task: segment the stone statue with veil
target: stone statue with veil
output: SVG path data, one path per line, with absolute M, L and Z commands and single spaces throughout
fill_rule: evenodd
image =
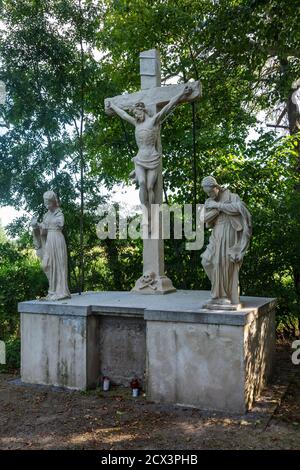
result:
M 206 303 L 204 307 L 212 309 L 222 309 L 234 310 L 241 307 L 239 296 L 239 271 L 250 240 L 252 229 L 251 216 L 246 206 L 237 194 L 232 193 L 229 189 L 219 185 L 214 177 L 209 176 L 202 179 L 202 188 L 208 197 L 205 202 L 204 209 L 204 220 L 207 227 L 212 229 L 208 245 L 202 256 L 202 264 L 207 275 L 211 282 L 211 299 Z
M 33 232 L 33 240 L 37 255 L 40 258 L 43 270 L 47 277 L 49 284 L 48 294 L 45 300 L 51 300 L 55 301 L 70 298 L 70 292 L 68 286 L 68 265 L 67 250 L 64 236 L 62 232 L 64 225 L 64 216 L 59 206 L 56 194 L 52 191 L 46 191 L 43 196 L 45 206 L 48 210 L 40 224 L 36 218 L 31 219 L 31 225 Z

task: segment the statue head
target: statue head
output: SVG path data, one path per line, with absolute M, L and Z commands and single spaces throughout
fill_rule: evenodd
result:
M 43 194 L 44 204 L 45 206 L 48 210 L 53 211 L 59 206 L 58 199 L 54 191 L 50 190 L 51 191 L 47 191 Z
M 149 112 L 143 102 L 139 102 L 134 105 L 133 112 L 134 118 L 139 122 L 143 122 L 145 119 L 146 115 L 149 115 Z
M 217 198 L 221 189 L 221 187 L 217 182 L 215 178 L 211 176 L 206 176 L 208 177 L 204 177 L 201 184 L 204 191 L 210 198 L 215 199 Z

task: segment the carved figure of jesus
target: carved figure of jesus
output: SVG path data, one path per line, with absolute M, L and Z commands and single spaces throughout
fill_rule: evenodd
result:
M 133 117 L 128 113 L 111 102 L 107 102 L 107 107 L 123 119 L 135 126 L 135 137 L 138 149 L 137 155 L 132 159 L 136 168 L 130 175 L 139 184 L 139 195 L 141 203 L 149 207 L 155 203 L 155 196 L 154 189 L 158 175 L 158 168 L 161 157 L 158 146 L 158 141 L 160 133 L 160 126 L 163 121 L 177 104 L 186 96 L 190 95 L 193 90 L 188 84 L 180 93 L 173 98 L 158 112 L 153 117 L 150 113 L 143 102 L 136 103 L 133 109 Z

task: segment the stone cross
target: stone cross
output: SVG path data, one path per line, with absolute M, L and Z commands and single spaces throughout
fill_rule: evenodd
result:
M 198 81 L 175 85 L 161 86 L 160 56 L 156 49 L 140 52 L 141 91 L 105 99 L 105 110 L 108 115 L 118 114 L 122 118 L 133 124 L 138 121 L 138 114 L 147 110 L 151 116 L 158 116 L 161 111 L 163 117 L 169 113 L 172 107 L 180 103 L 191 102 L 201 97 L 201 87 Z M 145 294 L 162 294 L 175 291 L 170 279 L 164 275 L 164 245 L 162 237 L 162 228 L 161 215 L 158 219 L 159 227 L 155 228 L 156 237 L 143 238 L 143 274 L 137 281 L 133 290 Z M 142 139 L 146 140 L 141 144 L 141 137 L 136 134 L 136 140 L 139 147 L 139 154 L 143 152 L 144 144 L 149 146 L 149 140 L 155 138 L 155 150 L 151 156 L 153 163 L 155 159 L 154 187 L 150 197 L 148 187 L 148 202 L 143 201 L 145 192 L 141 192 L 141 180 L 137 177 L 140 187 L 140 198 L 143 205 L 148 203 L 148 209 L 154 204 L 161 205 L 163 192 L 162 173 L 162 154 L 160 134 L 161 119 L 155 127 L 143 129 Z M 136 120 L 125 112 L 136 108 Z M 152 167 L 147 175 L 153 174 Z M 139 160 L 143 161 L 143 154 Z

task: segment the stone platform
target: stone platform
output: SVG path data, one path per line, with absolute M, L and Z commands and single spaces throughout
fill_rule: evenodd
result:
M 81 295 L 72 295 L 71 299 L 57 302 L 41 301 L 29 301 L 18 304 L 21 317 L 21 378 L 23 382 L 54 385 L 83 390 L 97 386 L 101 376 L 108 375 L 113 382 L 128 386 L 133 376 L 138 376 L 146 389 L 147 398 L 156 402 L 181 404 L 211 410 L 218 410 L 242 413 L 249 409 L 269 378 L 273 365 L 275 338 L 275 300 L 266 298 L 241 297 L 243 308 L 237 311 L 216 311 L 202 308 L 209 297 L 208 291 L 178 291 L 164 296 L 148 296 L 130 292 L 88 292 Z

